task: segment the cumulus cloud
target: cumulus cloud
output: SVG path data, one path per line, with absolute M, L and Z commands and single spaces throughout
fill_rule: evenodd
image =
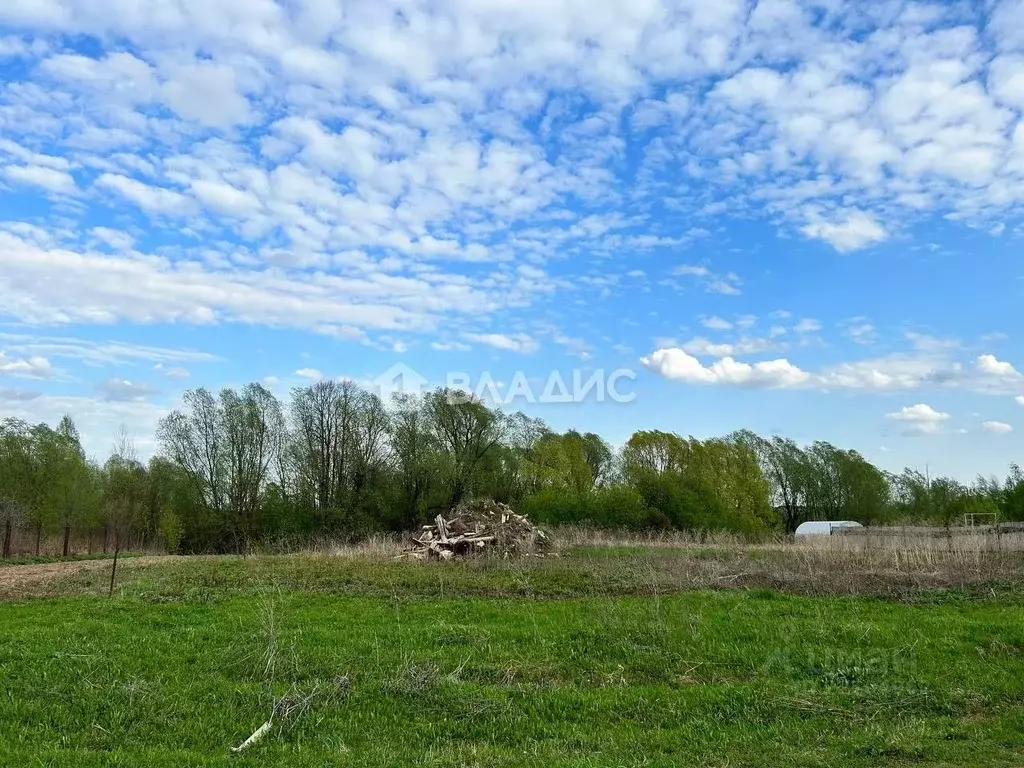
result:
M 801 230 L 807 237 L 826 241 L 838 251 L 844 253 L 859 250 L 868 246 L 880 243 L 887 239 L 887 233 L 878 223 L 873 216 L 862 211 L 853 211 L 846 214 L 842 218 L 832 221 L 815 221 L 807 224 Z
M 1019 405 L 1024 406 L 1024 395 L 1022 395 L 1014 398 L 1016 403 Z
M 295 375 L 307 379 L 312 382 L 315 382 L 324 379 L 324 374 L 316 368 L 307 367 L 296 370 Z
M 750 364 L 739 362 L 728 356 L 707 366 L 680 348 L 667 348 L 658 350 L 640 360 L 645 367 L 668 379 L 692 384 L 711 385 L 730 385 L 757 388 L 785 388 L 803 385 L 810 379 L 809 375 L 784 359 L 761 362 Z
M 782 386 L 812 387 L 826 391 L 834 390 L 871 391 L 899 391 L 923 389 L 958 389 L 988 394 L 1007 394 L 1020 383 L 1016 377 L 1007 375 L 1002 363 L 995 367 L 1002 374 L 996 377 L 976 366 L 969 366 L 947 357 L 948 348 L 929 348 L 923 350 L 891 354 L 887 356 L 832 364 L 814 371 L 808 371 L 787 360 L 770 361 L 779 370 L 789 370 Z M 681 344 L 671 339 L 659 339 L 659 349 L 641 361 L 651 370 L 667 378 L 692 383 L 725 384 L 736 382 L 727 376 L 700 373 L 705 367 L 696 357 L 720 357 L 724 367 L 736 364 L 733 354 L 758 354 L 773 349 L 771 340 L 742 339 L 736 344 L 716 344 L 700 337 Z M 738 363 L 754 369 L 768 363 Z M 743 344 L 755 344 L 744 349 Z
M 926 404 L 920 403 L 915 405 L 903 407 L 900 411 L 887 414 L 886 419 L 904 424 L 906 434 L 927 435 L 940 433 L 943 422 L 951 418 L 950 414 L 938 411 Z
M 1009 424 L 997 421 L 987 421 L 982 424 L 982 429 L 987 432 L 997 434 L 1007 434 L 1013 432 L 1013 427 Z
M 1022 376 L 1013 365 L 1007 362 L 998 360 L 996 357 L 990 354 L 986 354 L 978 357 L 976 363 L 979 370 L 984 374 L 991 376 L 1003 378 L 1021 378 Z

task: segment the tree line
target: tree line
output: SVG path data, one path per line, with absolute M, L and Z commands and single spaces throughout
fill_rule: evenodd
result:
M 146 463 L 139 461 L 130 440 L 121 437 L 103 465 L 87 458 L 72 419 L 66 416 L 55 428 L 9 419 L 0 421 L 0 529 L 4 557 L 10 557 L 15 536 L 38 554 L 42 540 L 59 535 L 64 555 L 85 537 L 89 548 L 118 550 L 129 541 L 174 552 L 245 552 L 252 544 L 329 537 L 355 540 L 375 532 L 410 530 L 468 498 L 487 497 L 505 502 L 542 524 L 583 524 L 610 528 L 792 533 L 804 520 L 841 519 L 871 524 L 914 523 L 951 526 L 971 513 L 988 513 L 1002 520 L 1024 520 L 1024 473 L 1014 464 L 1005 480 L 981 478 L 971 485 L 909 469 L 898 475 L 882 471 L 858 453 L 818 441 L 806 447 L 782 437 L 765 438 L 748 431 L 702 440 L 662 431 L 638 431 L 617 451 L 595 433 L 555 432 L 540 419 L 504 412 L 460 392 L 440 389 L 419 396 L 397 395 L 389 402 L 349 381 L 321 381 L 292 391 L 286 403 L 259 384 L 213 393 L 201 388 L 186 392 L 181 407 L 159 422 L 159 453 Z

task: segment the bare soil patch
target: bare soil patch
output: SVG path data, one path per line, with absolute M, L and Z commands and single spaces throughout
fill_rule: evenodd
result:
M 110 570 L 112 563 L 110 559 L 87 560 L 23 565 L 0 565 L 0 599 L 46 595 L 51 585 L 66 577 L 89 571 L 101 572 Z M 186 559 L 176 556 L 123 557 L 118 564 L 118 569 L 128 570 L 157 563 Z

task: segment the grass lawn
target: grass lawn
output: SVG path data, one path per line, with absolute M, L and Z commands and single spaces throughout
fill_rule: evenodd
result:
M 84 578 L 80 573 L 62 596 L 0 603 L 0 766 L 588 766 L 1024 766 L 1024 610 L 1018 591 L 996 591 L 986 599 L 945 592 L 911 602 L 873 597 L 797 596 L 761 589 L 601 595 L 545 583 L 561 569 L 515 572 L 431 564 L 379 568 L 383 581 L 371 590 L 373 567 L 352 581 L 352 564 L 335 563 L 345 577 L 318 591 L 295 587 L 300 558 L 273 567 L 254 566 L 205 560 L 127 572 L 116 598 L 74 594 Z M 329 702 L 314 698 L 299 719 L 280 717 L 265 739 L 238 756 L 229 753 L 268 718 L 277 696 L 308 693 L 346 675 L 349 686 Z M 525 580 L 528 590 L 481 595 L 496 573 Z M 330 564 L 309 561 L 328 580 Z M 632 554 L 620 552 L 607 560 L 622 563 Z M 642 573 L 641 552 L 630 562 Z M 416 589 L 417 580 L 442 588 Z M 243 567 L 250 577 L 237 588 Z

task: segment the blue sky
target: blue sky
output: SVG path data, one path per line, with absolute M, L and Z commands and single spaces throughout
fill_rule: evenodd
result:
M 961 3 L 650 0 L 447 0 L 440 2 L 297 0 L 6 0 L 0 11 L 0 415 L 52 422 L 68 411 L 78 420 L 90 452 L 102 457 L 121 424 L 151 453 L 155 423 L 190 386 L 217 388 L 259 380 L 280 394 L 320 376 L 369 382 L 399 362 L 439 385 L 453 372 L 542 382 L 553 372 L 633 370 L 634 401 L 522 405 L 557 428 L 592 428 L 618 444 L 639 427 L 708 436 L 743 428 L 854 447 L 884 467 L 921 466 L 967 478 L 1024 458 L 1024 355 L 1021 321 L 1024 292 L 1024 0 Z

